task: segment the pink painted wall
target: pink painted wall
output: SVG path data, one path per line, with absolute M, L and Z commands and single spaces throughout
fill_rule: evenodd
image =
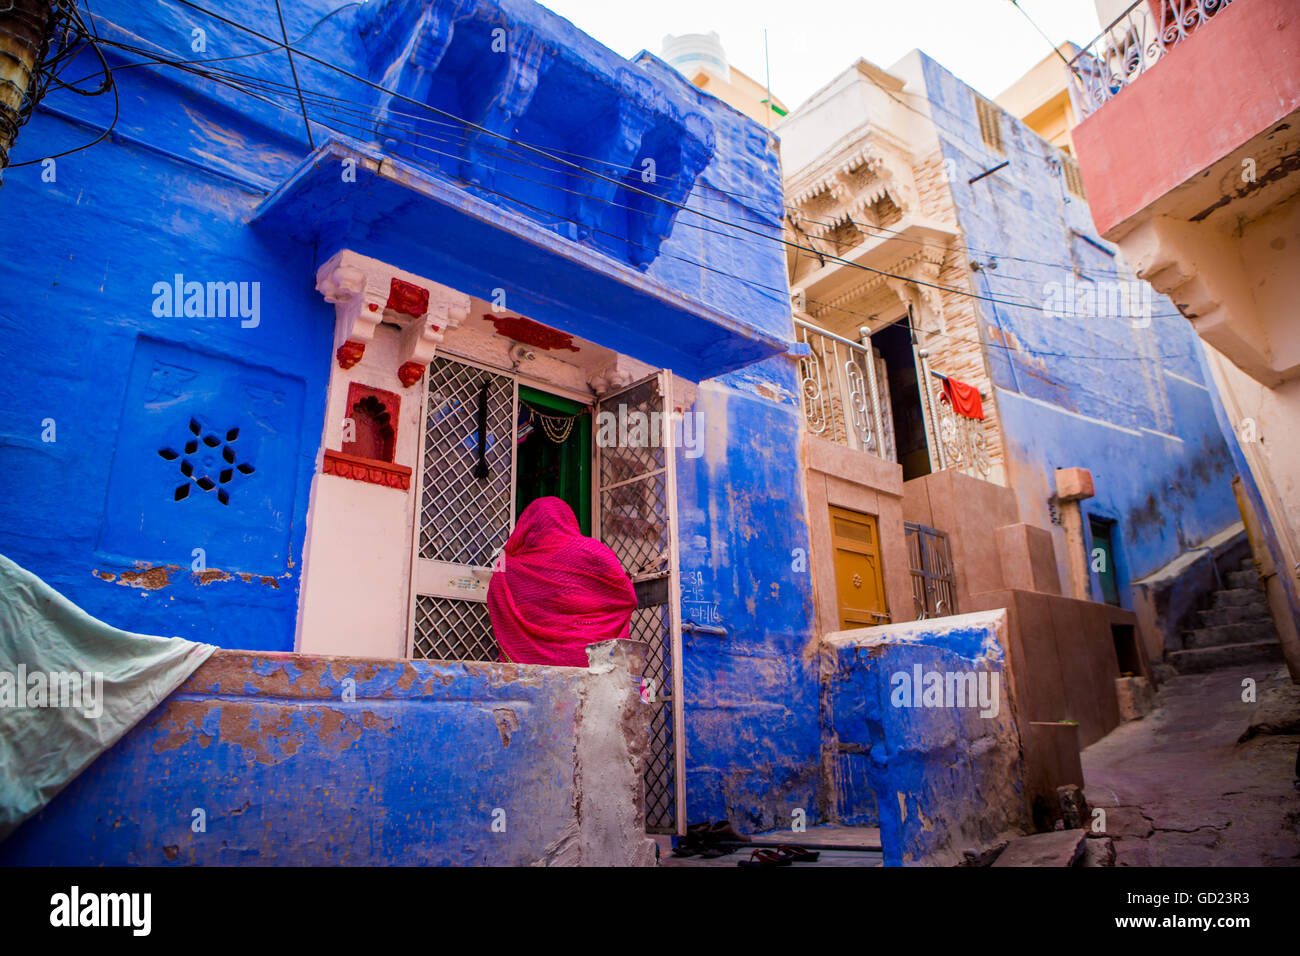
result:
M 1152 69 L 1074 128 L 1073 135 L 1090 208 L 1097 228 L 1104 235 L 1166 193 L 1208 167 L 1300 106 L 1300 5 L 1293 0 L 1236 0 L 1158 62 Z

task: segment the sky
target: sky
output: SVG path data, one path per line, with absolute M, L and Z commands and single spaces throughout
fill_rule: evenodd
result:
M 738 0 L 540 0 L 546 6 L 625 58 L 645 49 L 659 55 L 665 34 L 717 32 L 731 64 L 760 82 L 765 82 L 764 31 L 766 27 L 773 95 L 792 109 L 860 57 L 887 68 L 914 48 L 920 48 L 983 95 L 995 98 L 1052 50 L 1052 44 L 1024 17 L 1026 12 L 1055 44 L 1069 40 L 1084 46 L 1100 32 L 1094 0 L 1019 0 L 1020 11 L 1008 0 Z

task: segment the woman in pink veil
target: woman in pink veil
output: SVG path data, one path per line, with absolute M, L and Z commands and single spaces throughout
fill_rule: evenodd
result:
M 524 510 L 506 544 L 503 569 L 493 574 L 486 601 L 503 662 L 583 667 L 588 665 L 585 647 L 592 642 L 629 637 L 629 622 L 637 600 L 630 580 L 611 548 L 581 534 L 573 510 L 560 498 L 544 497 L 532 501 Z

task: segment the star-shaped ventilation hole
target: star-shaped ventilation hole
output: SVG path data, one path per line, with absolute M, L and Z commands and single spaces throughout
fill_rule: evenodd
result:
M 253 474 L 255 469 L 251 463 L 238 461 L 234 444 L 239 436 L 239 427 L 231 428 L 225 431 L 223 439 L 218 431 L 206 431 L 197 419 L 191 419 L 187 439 L 183 446 L 183 454 L 170 447 L 164 447 L 157 452 L 166 462 L 180 460 L 179 470 L 184 480 L 174 491 L 174 500 L 178 502 L 188 497 L 192 484 L 206 492 L 216 490 L 216 497 L 222 505 L 230 504 L 229 485 L 236 473 L 246 476 Z M 214 472 L 217 478 L 210 477 Z

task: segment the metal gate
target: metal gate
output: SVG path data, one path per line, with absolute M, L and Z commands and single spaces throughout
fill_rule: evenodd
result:
M 596 429 L 599 536 L 616 553 L 633 582 L 639 602 L 631 620 L 631 637 L 650 646 L 644 675 L 651 692 L 650 750 L 644 778 L 647 832 L 685 833 L 685 784 L 683 772 L 684 722 L 682 707 L 680 590 L 676 520 L 676 477 L 672 442 L 673 424 L 667 413 L 671 409 L 672 379 L 669 371 L 663 371 L 601 399 L 597 422 L 618 422 L 618 440 L 610 442 L 608 432 Z
M 913 586 L 914 599 L 919 619 L 957 615 L 955 578 L 948 539 L 945 533 L 923 525 L 905 522 L 904 526 Z
M 514 437 L 517 414 L 517 382 L 513 375 L 441 355 L 434 358 L 429 369 L 413 565 L 412 605 L 410 612 L 410 657 L 422 659 L 496 661 L 498 650 L 485 604 L 493 557 L 504 546 L 514 522 Z M 480 402 L 486 415 L 482 450 L 480 446 Z

